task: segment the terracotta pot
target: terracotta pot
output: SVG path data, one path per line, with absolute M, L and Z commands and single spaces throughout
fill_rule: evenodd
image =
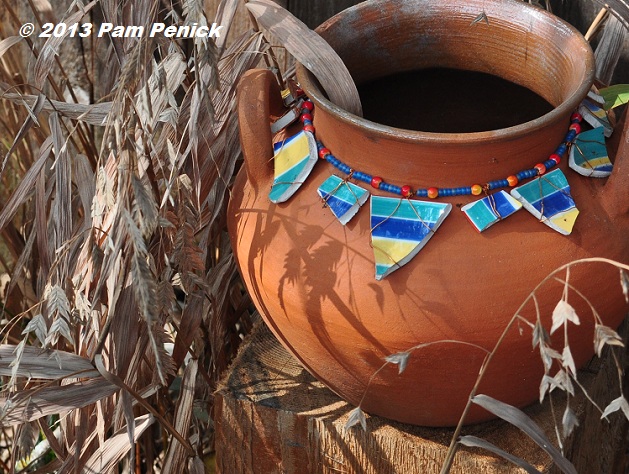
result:
M 245 75 L 239 88 L 239 117 L 245 166 L 236 179 L 231 199 L 229 229 L 243 279 L 260 313 L 280 341 L 313 374 L 343 398 L 371 413 L 413 424 L 439 426 L 456 425 L 486 353 L 472 345 L 491 350 L 514 313 L 536 285 L 554 269 L 575 259 L 596 256 L 629 261 L 629 197 L 626 178 L 628 165 L 617 160 L 615 175 L 608 180 L 584 178 L 568 169 L 564 159 L 559 166 L 569 179 L 573 196 L 581 212 L 571 236 L 560 235 L 523 210 L 479 235 L 457 208 L 478 198 L 463 196 L 437 199 L 455 206 L 427 246 L 405 266 L 380 281 L 375 280 L 368 204 L 344 227 L 319 200 L 316 188 L 336 170 L 322 160 L 290 201 L 274 206 L 268 198 L 273 173 L 271 137 L 268 123 L 283 112 L 277 84 L 270 72 L 258 70 Z M 588 45 L 575 30 L 550 14 L 521 2 L 476 0 L 463 2 L 402 1 L 368 1 L 339 14 L 318 28 L 320 33 L 342 57 L 358 84 L 379 74 L 436 66 L 485 71 L 524 85 L 546 98 L 556 108 L 538 119 L 507 129 L 466 134 L 422 133 L 387 127 L 353 116 L 327 101 L 314 79 L 301 67 L 297 79 L 316 105 L 314 122 L 318 137 L 338 157 L 356 169 L 386 178 L 390 182 L 417 186 L 460 186 L 504 177 L 546 159 L 565 136 L 570 115 L 588 91 L 593 77 L 593 57 Z M 522 324 L 507 335 L 481 387 L 481 392 L 518 407 L 536 400 L 543 369 L 538 353 L 532 349 L 530 328 Z M 569 282 L 591 301 L 608 325 L 618 327 L 626 311 L 616 268 L 601 263 L 573 267 Z M 581 326 L 570 327 L 569 340 L 576 363 L 581 365 L 593 355 L 593 316 L 582 298 L 571 292 L 569 300 L 581 317 Z M 561 297 L 563 285 L 553 281 L 537 293 L 539 309 L 548 331 L 553 308 Z M 414 351 L 402 375 L 393 364 L 380 371 L 385 356 L 436 341 L 460 341 L 466 343 L 439 342 Z M 489 418 L 487 411 L 473 410 L 466 421 L 475 422 Z M 530 304 L 519 314 L 534 321 L 535 310 Z M 564 342 L 554 334 L 552 344 L 561 351 Z M 472 23 L 483 10 L 489 20 Z

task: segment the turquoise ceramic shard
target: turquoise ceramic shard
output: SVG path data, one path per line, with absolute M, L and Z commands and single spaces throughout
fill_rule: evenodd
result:
M 331 175 L 318 189 L 318 194 L 342 224 L 344 225 L 357 213 L 359 209 L 366 201 L 369 196 L 368 191 L 335 175 Z
M 376 279 L 380 280 L 410 261 L 427 243 L 452 209 L 452 204 L 405 199 L 371 196 L 371 236 L 375 259 Z
M 560 169 L 556 169 L 512 190 L 511 195 L 522 203 L 524 207 L 542 222 L 563 235 L 570 235 L 579 212 L 570 193 L 570 187 L 564 174 Z
M 283 141 L 274 144 L 274 179 L 269 196 L 270 200 L 274 203 L 286 202 L 297 190 L 309 175 L 317 161 L 317 149 L 315 140 L 313 136 L 310 132 L 302 131 L 297 134 Z
M 497 222 L 504 219 L 522 208 L 522 204 L 503 190 L 466 205 L 461 208 L 468 219 L 478 232 L 482 232 Z
M 594 128 L 603 127 L 605 137 L 611 136 L 613 129 L 606 112 L 603 107 L 604 101 L 601 96 L 598 96 L 602 102 L 598 102 L 592 99 L 589 94 L 581 103 L 578 108 L 578 112 L 583 116 L 584 120 Z
M 594 129 L 582 132 L 578 135 L 570 151 L 569 161 L 569 165 L 571 169 L 584 176 L 601 178 L 610 176 L 613 166 L 609 158 L 605 142 L 604 131 L 603 127 L 599 127 Z

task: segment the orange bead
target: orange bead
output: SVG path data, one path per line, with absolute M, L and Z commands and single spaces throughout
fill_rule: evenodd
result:
M 546 172 L 546 168 L 544 164 L 540 163 L 539 163 L 534 166 L 534 169 L 536 169 L 538 173 L 538 175 L 541 175 L 545 173 Z
M 509 184 L 509 186 L 513 187 L 517 185 L 519 181 L 517 177 L 515 175 L 511 175 L 506 178 Z
M 476 184 L 470 187 L 472 195 L 479 195 L 482 193 L 483 189 L 481 185 Z
M 438 188 L 434 187 L 432 187 L 427 189 L 427 195 L 428 197 L 433 199 L 438 197 L 439 193 L 439 192 Z

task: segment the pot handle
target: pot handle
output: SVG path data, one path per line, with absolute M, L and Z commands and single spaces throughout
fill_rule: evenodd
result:
M 279 86 L 273 73 L 266 69 L 252 69 L 243 75 L 238 85 L 237 91 L 238 117 L 241 143 L 247 176 L 254 190 L 270 180 L 273 175 L 272 159 L 273 154 L 272 135 L 270 126 L 271 122 L 280 117 L 285 110 Z

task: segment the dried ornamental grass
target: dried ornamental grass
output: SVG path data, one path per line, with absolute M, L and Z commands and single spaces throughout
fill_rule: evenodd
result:
M 153 0 L 139 0 L 124 5 L 114 0 L 86 3 L 67 1 L 53 10 L 45 0 L 18 7 L 7 0 L 0 0 L 0 91 L 3 109 L 0 126 L 3 149 L 0 159 L 0 273 L 10 277 L 2 289 L 0 364 L 0 437 L 11 446 L 10 457 L 0 456 L 0 469 L 38 467 L 40 472 L 115 472 L 125 458 L 126 470 L 180 472 L 185 464 L 191 472 L 202 472 L 202 458 L 211 447 L 211 394 L 249 322 L 248 302 L 239 285 L 224 225 L 229 186 L 238 165 L 240 151 L 234 105 L 237 78 L 260 62 L 269 45 L 255 30 L 224 40 L 239 1 L 221 0 L 216 19 L 209 20 L 201 0 L 185 0 L 165 6 Z M 16 34 L 23 21 L 45 22 L 95 21 L 99 18 L 117 25 L 148 25 L 157 21 L 180 25 L 223 24 L 221 40 L 152 38 L 103 38 L 84 40 L 80 74 L 69 67 L 68 56 L 59 55 L 73 38 L 23 39 Z M 46 450 L 42 459 L 29 458 L 41 432 Z M 90 78 L 88 86 L 73 79 L 81 75 Z M 91 97 L 88 104 L 75 98 Z

